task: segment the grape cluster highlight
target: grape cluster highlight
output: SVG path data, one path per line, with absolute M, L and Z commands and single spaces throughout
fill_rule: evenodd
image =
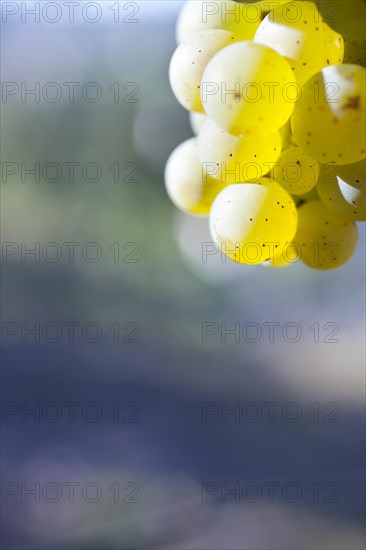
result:
M 209 217 L 209 227 L 213 239 L 223 254 L 239 264 L 261 264 L 274 268 L 289 266 L 300 260 L 309 267 L 324 270 L 340 267 L 352 257 L 358 245 L 358 223 L 366 220 L 365 192 L 366 182 L 366 131 L 365 108 L 366 60 L 365 34 L 366 0 L 309 1 L 305 0 L 221 1 L 188 0 L 183 7 L 177 22 L 176 36 L 178 45 L 172 57 L 169 70 L 170 83 L 177 100 L 188 111 L 194 136 L 178 146 L 168 159 L 165 172 L 166 189 L 172 202 L 185 213 Z

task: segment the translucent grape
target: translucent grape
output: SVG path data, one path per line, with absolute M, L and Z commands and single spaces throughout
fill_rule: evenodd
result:
M 176 97 L 183 107 L 191 111 L 204 112 L 203 106 L 201 102 L 200 92 L 200 88 L 202 76 L 207 64 L 216 53 L 227 45 L 239 40 L 237 36 L 231 32 L 224 30 L 208 30 L 206 31 L 197 33 L 192 36 L 185 42 L 179 45 L 172 56 L 169 69 L 169 76 L 171 87 Z
M 191 138 L 178 146 L 171 154 L 167 162 L 165 170 L 165 183 L 168 194 L 171 200 L 180 210 L 191 214 L 208 215 L 212 203 L 217 194 L 224 188 L 221 184 L 203 172 L 197 153 L 197 138 Z
M 223 129 L 232 134 L 251 134 L 261 137 L 272 134 L 285 124 L 293 111 L 294 103 L 288 100 L 289 88 L 295 84 L 293 72 L 287 61 L 272 49 L 262 45 L 247 41 L 242 41 L 226 47 L 216 54 L 208 64 L 204 72 L 201 85 L 201 97 L 203 105 L 210 118 Z
M 273 170 L 273 176 L 276 181 L 281 184 L 283 188 L 293 195 L 302 195 L 309 192 L 317 183 L 319 175 L 319 165 L 317 161 L 308 155 L 300 147 L 291 147 L 282 152 Z
M 286 191 L 277 183 L 266 178 L 261 178 L 257 183 L 247 183 L 227 186 L 216 198 L 213 203 L 210 214 L 210 229 L 212 237 L 220 248 L 221 252 L 236 262 L 247 264 L 257 264 L 278 256 L 282 250 L 295 236 L 297 224 L 297 212 L 294 202 Z
M 364 180 L 358 180 L 357 184 L 351 176 L 342 178 L 338 170 L 338 167 L 334 165 L 322 165 L 319 180 L 317 187 L 318 194 L 324 204 L 340 217 L 349 220 L 362 221 L 366 221 L 366 197 Z
M 250 6 L 241 6 L 233 1 L 227 0 L 215 0 L 211 1 L 197 0 L 188 0 L 184 5 L 178 18 L 176 30 L 176 39 L 178 44 L 185 41 L 194 33 L 210 29 L 222 29 L 227 30 L 236 34 L 243 40 L 252 40 L 259 25 L 262 20 L 265 8 L 257 4 Z
M 307 265 L 314 268 L 324 270 L 337 268 L 346 263 L 352 256 L 357 246 L 358 240 L 358 229 L 355 223 L 338 217 L 320 201 L 311 201 L 302 205 L 298 210 L 298 230 L 294 241 L 300 253 L 302 261 Z
M 303 87 L 301 97 L 295 105 L 291 121 L 293 135 L 296 143 L 304 149 L 308 154 L 324 164 L 332 163 L 341 165 L 355 163 L 365 158 L 365 68 L 355 65 L 344 64 L 327 67 L 311 78 Z
M 192 130 L 195 135 L 198 135 L 204 124 L 207 119 L 207 115 L 203 113 L 193 112 L 193 111 L 189 113 L 189 117 L 190 125 Z
M 288 60 L 296 76 L 298 83 L 302 84 L 326 65 L 332 63 L 340 63 L 343 58 L 344 49 L 343 38 L 322 22 L 314 2 L 302 1 L 304 2 L 290 2 L 274 9 L 263 21 L 258 28 L 254 41 L 271 47 Z
M 328 65 L 334 65 L 342 63 L 344 59 L 344 53 L 345 49 L 344 40 L 342 35 L 337 33 L 326 24 L 323 24 L 324 32 L 324 49 L 322 53 L 322 58 L 321 60 L 322 66 L 318 68 L 320 69 Z M 316 55 L 316 52 L 313 53 Z
M 224 183 L 229 184 L 256 181 L 268 173 L 280 155 L 282 142 L 279 130 L 272 135 L 262 138 L 258 138 L 251 136 L 234 136 L 224 131 L 208 118 L 198 137 L 198 155 L 203 166 L 210 175 Z

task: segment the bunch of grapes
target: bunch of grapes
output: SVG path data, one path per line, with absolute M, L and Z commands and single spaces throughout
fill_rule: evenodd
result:
M 186 213 L 208 216 L 211 234 L 221 251 L 234 261 L 244 264 L 263 264 L 273 267 L 290 265 L 300 259 L 308 266 L 319 269 L 331 269 L 341 266 L 352 257 L 358 242 L 358 222 L 365 221 L 366 124 L 365 119 L 365 0 L 315 0 L 211 1 L 187 0 L 179 16 L 176 33 L 178 46 L 171 59 L 169 74 L 172 89 L 180 104 L 190 111 L 190 120 L 194 136 L 177 147 L 168 159 L 165 174 L 167 192 L 175 205 Z

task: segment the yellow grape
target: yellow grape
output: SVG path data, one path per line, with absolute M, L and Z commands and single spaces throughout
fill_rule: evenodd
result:
M 197 147 L 197 138 L 191 138 L 178 146 L 171 154 L 167 162 L 165 170 L 165 183 L 168 195 L 173 203 L 181 210 L 187 213 L 202 215 L 208 215 L 213 201 L 217 194 L 222 190 L 223 186 L 217 181 L 205 174 L 198 158 Z
M 365 78 L 366 72 L 364 68 L 357 65 L 345 64 L 331 66 L 324 68 L 303 85 L 301 98 L 296 102 L 291 121 L 293 135 L 296 142 L 301 147 L 311 156 L 324 164 L 332 163 L 340 165 L 358 162 L 365 157 Z
M 366 221 L 366 198 L 364 181 L 359 180 L 357 184 L 352 177 L 341 176 L 337 166 L 333 165 L 322 165 L 319 180 L 317 187 L 318 194 L 324 204 L 338 216 L 345 219 L 357 221 Z
M 239 40 L 237 36 L 231 32 L 224 30 L 207 30 L 205 31 L 196 33 L 187 40 L 179 45 L 172 56 L 169 69 L 169 76 L 171 87 L 176 97 L 183 107 L 189 110 L 203 113 L 204 109 L 201 102 L 200 89 L 202 75 L 208 62 L 217 52 L 226 46 Z
M 276 181 L 281 184 L 283 188 L 293 195 L 302 195 L 309 192 L 317 183 L 319 175 L 319 165 L 317 161 L 308 155 L 300 147 L 290 147 L 282 152 L 273 170 L 273 176 Z
M 269 172 L 280 155 L 282 142 L 279 130 L 272 135 L 262 138 L 257 138 L 250 135 L 234 136 L 224 131 L 211 120 L 207 119 L 198 136 L 198 154 L 201 162 L 206 171 L 214 178 L 219 180 L 223 183 L 228 184 L 256 181 Z
M 223 189 L 213 202 L 210 214 L 210 229 L 212 237 L 223 253 L 235 262 L 247 264 L 259 264 L 279 256 L 284 247 L 295 237 L 297 222 L 297 212 L 294 202 L 286 191 L 277 183 L 266 178 L 261 178 L 258 182 L 230 185 Z
M 176 30 L 176 39 L 178 44 L 184 41 L 196 32 L 211 29 L 223 29 L 237 34 L 241 40 L 252 40 L 259 25 L 262 20 L 265 8 L 259 5 L 251 6 L 241 6 L 233 1 L 227 0 L 215 0 L 211 1 L 197 0 L 188 0 L 184 5 L 179 15 Z
M 324 270 L 337 268 L 346 263 L 352 256 L 357 246 L 358 240 L 358 229 L 355 223 L 341 218 L 330 210 L 319 200 L 305 203 L 298 210 L 298 228 L 294 242 L 299 251 L 299 255 L 304 263 L 310 267 Z
M 250 134 L 261 137 L 271 135 L 287 122 L 293 110 L 294 101 L 290 101 L 294 86 L 298 86 L 294 80 L 293 72 L 285 59 L 273 50 L 263 45 L 248 41 L 242 41 L 228 46 L 217 53 L 208 64 L 204 72 L 201 85 L 201 95 L 202 103 L 208 115 L 216 124 L 229 133 L 236 135 L 241 134 Z
M 326 24 L 324 22 L 324 48 L 322 62 L 322 67 L 329 65 L 334 65 L 342 63 L 344 59 L 345 46 L 343 36 L 337 33 Z M 314 55 L 317 55 L 317 52 L 314 52 Z
M 343 38 L 322 22 L 314 2 L 302 1 L 304 2 L 292 2 L 279 6 L 266 16 L 256 32 L 254 41 L 271 47 L 288 60 L 299 84 L 302 84 L 321 69 L 324 65 L 332 63 L 340 63 L 343 58 L 344 49 Z

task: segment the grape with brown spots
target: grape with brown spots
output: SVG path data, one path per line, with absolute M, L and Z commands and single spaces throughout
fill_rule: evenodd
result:
M 189 110 L 204 113 L 204 108 L 201 101 L 200 92 L 202 76 L 205 69 L 208 63 L 212 57 L 226 46 L 239 40 L 238 36 L 229 31 L 212 29 L 194 34 L 185 42 L 178 46 L 171 59 L 169 71 L 169 78 L 172 89 L 176 97 L 183 107 Z
M 293 110 L 294 103 L 288 100 L 287 92 L 290 84 L 296 84 L 294 74 L 288 62 L 280 55 L 269 47 L 249 41 L 240 41 L 225 48 L 216 54 L 207 65 L 202 78 L 201 91 L 201 97 L 204 108 L 209 117 L 224 130 L 235 135 L 244 134 L 250 134 L 259 137 L 268 136 L 276 131 L 287 122 Z
M 299 248 L 301 259 L 304 263 L 310 267 L 324 270 L 335 269 L 346 263 L 352 256 L 356 248 L 358 241 L 358 230 L 357 226 L 354 222 L 345 220 L 339 217 L 328 209 L 321 201 L 311 201 L 302 205 L 298 210 L 298 228 L 294 241 Z
M 295 204 L 288 193 L 278 184 L 266 178 L 261 178 L 258 182 L 227 186 L 216 198 L 213 203 L 210 214 L 210 228 L 212 237 L 220 249 L 222 253 L 237 263 L 252 264 L 262 263 L 279 256 L 286 245 L 293 240 L 297 226 L 297 212 Z
M 357 65 L 345 64 L 326 67 L 306 82 L 302 89 L 302 96 L 295 105 L 291 120 L 292 130 L 296 143 L 300 146 L 310 155 L 324 164 L 330 163 L 342 165 L 358 162 L 364 158 L 366 149 L 365 130 L 366 125 L 365 112 L 365 89 L 366 69 Z
M 285 189 L 290 193 L 294 195 L 303 195 L 309 192 L 316 186 L 319 176 L 319 165 L 317 161 L 308 155 L 299 147 L 291 147 L 283 151 L 278 161 L 274 167 L 273 174 L 274 179 Z
M 179 16 L 176 31 L 178 46 L 170 65 L 171 86 L 180 104 L 190 111 L 190 126 L 195 137 L 177 147 L 168 160 L 165 175 L 166 189 L 173 203 L 186 213 L 208 216 L 212 237 L 223 253 L 240 264 L 263 264 L 272 268 L 290 266 L 298 262 L 315 269 L 327 270 L 340 267 L 352 258 L 358 243 L 358 224 L 366 219 L 366 121 L 365 117 L 366 51 L 366 0 L 212 0 L 187 0 Z
M 263 20 L 256 33 L 254 41 L 272 48 L 288 61 L 296 77 L 297 83 L 302 84 L 327 64 L 342 63 L 344 52 L 343 38 L 323 22 L 313 2 L 304 1 L 300 2 L 291 2 L 277 7 Z
M 198 152 L 200 160 L 204 168 L 214 178 L 226 184 L 241 183 L 255 181 L 268 174 L 280 155 L 282 146 L 281 133 L 278 131 L 271 135 L 263 138 L 257 138 L 250 135 L 234 136 L 224 131 L 211 120 L 207 119 L 198 135 Z

